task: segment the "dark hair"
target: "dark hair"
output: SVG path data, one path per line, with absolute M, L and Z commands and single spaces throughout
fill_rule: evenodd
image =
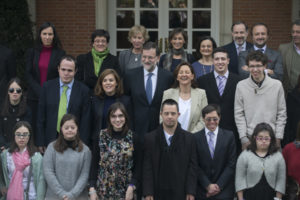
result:
M 114 69 L 105 69 L 100 75 L 95 86 L 94 91 L 95 96 L 97 96 L 103 99 L 105 96 L 105 92 L 103 88 L 102 83 L 104 79 L 107 75 L 111 74 L 113 75 L 115 79 L 117 84 L 116 89 L 116 97 L 119 97 L 123 95 L 123 85 L 119 75 L 118 74 Z
M 218 47 L 217 46 L 217 45 L 214 39 L 210 36 L 204 36 L 202 37 L 201 37 L 197 44 L 196 49 L 196 54 L 198 59 L 202 58 L 202 54 L 200 53 L 200 49 L 201 43 L 205 40 L 210 40 L 212 42 L 212 46 L 213 50 Z
M 174 82 L 172 86 L 172 88 L 178 88 L 179 86 L 179 81 L 177 79 L 178 74 L 182 66 L 187 65 L 189 68 L 191 72 L 194 76 L 194 78 L 191 82 L 191 87 L 193 88 L 197 88 L 196 76 L 193 68 L 192 65 L 187 62 L 181 62 L 175 69 L 173 72 Z
M 234 26 L 239 25 L 241 24 L 245 26 L 245 30 L 248 31 L 248 26 L 246 25 L 247 24 L 242 21 L 238 21 L 234 23 L 233 23 L 231 27 L 231 32 L 233 32 Z
M 162 112 L 165 105 L 175 105 L 177 110 L 177 112 L 179 112 L 179 108 L 178 104 L 175 100 L 171 99 L 168 99 L 164 100 L 161 106 L 161 112 Z
M 268 57 L 260 51 L 258 50 L 256 51 L 252 51 L 249 53 L 248 54 L 246 58 L 246 63 L 249 67 L 249 61 L 253 61 L 262 62 L 263 65 L 267 65 L 268 63 Z
M 229 58 L 229 54 L 227 50 L 226 49 L 222 47 L 219 47 L 215 49 L 214 50 L 212 54 L 213 59 L 214 58 L 214 54 L 217 53 L 221 53 L 219 52 L 224 53 L 228 56 L 226 57 Z
M 30 136 L 29 134 L 29 139 L 27 145 L 27 149 L 29 153 L 29 154 L 31 158 L 34 154 L 34 153 L 38 151 L 36 147 L 34 146 L 33 137 L 33 133 L 31 125 L 26 121 L 18 121 L 14 126 L 11 134 L 15 135 L 16 130 L 22 127 L 24 127 L 28 129 Z M 15 136 L 11 143 L 10 147 L 8 151 L 10 153 L 14 153 L 12 152 L 18 151 L 20 150 L 15 140 Z
M 251 32 L 251 36 L 253 36 L 253 31 L 256 26 L 264 26 L 267 30 L 267 35 L 269 35 L 269 30 L 268 26 L 264 23 L 260 22 L 256 23 L 252 26 Z
M 120 102 L 116 102 L 109 107 L 107 116 L 107 129 L 110 134 L 112 134 L 113 130 L 113 126 L 110 119 L 113 114 L 119 109 L 123 114 L 125 118 L 125 123 L 123 127 L 122 134 L 123 136 L 127 134 L 129 129 L 129 117 L 124 105 Z
M 53 48 L 62 48 L 62 45 L 57 33 L 56 30 L 55 26 L 52 23 L 48 22 L 44 22 L 40 27 L 38 31 L 38 34 L 36 40 L 36 48 L 40 50 L 41 50 L 43 45 L 41 37 L 41 32 L 45 29 L 51 27 L 53 31 L 53 35 L 54 35 L 52 43 Z
M 173 48 L 171 42 L 171 41 L 175 35 L 179 34 L 181 33 L 185 41 L 185 44 L 182 46 L 185 48 L 187 47 L 188 39 L 188 37 L 186 33 L 183 28 L 176 28 L 172 30 L 169 34 L 168 40 L 169 44 L 169 49 L 172 49 Z
M 300 141 L 300 119 L 297 124 L 297 128 L 296 139 L 298 141 Z
M 300 26 L 300 19 L 295 19 L 297 20 L 293 21 L 292 26 L 296 25 L 299 26 Z
M 214 111 L 216 111 L 218 116 L 220 117 L 221 115 L 221 110 L 219 105 L 215 104 L 209 104 L 203 108 L 202 111 L 202 115 L 203 119 L 205 118 L 206 114 L 210 113 Z
M 109 32 L 103 29 L 98 29 L 94 31 L 91 36 L 91 44 L 93 44 L 96 37 L 105 37 L 108 44 L 110 40 L 110 37 Z
M 146 50 L 155 49 L 156 55 L 157 56 L 161 55 L 160 54 L 159 48 L 158 47 L 156 43 L 154 42 L 149 41 L 147 42 L 143 45 L 143 50 Z
M 67 150 L 69 146 L 64 138 L 62 127 L 66 121 L 74 121 L 77 127 L 77 133 L 73 142 L 72 140 L 72 144 L 71 146 L 73 150 L 76 150 L 76 147 L 78 152 L 81 152 L 83 148 L 83 144 L 79 136 L 79 125 L 76 116 L 72 114 L 66 114 L 62 117 L 60 125 L 60 133 L 58 134 L 58 138 L 55 142 L 54 145 L 54 149 L 58 152 L 62 153 L 66 150 Z
M 8 116 L 12 114 L 9 111 L 10 106 L 10 102 L 8 93 L 8 89 L 9 89 L 11 84 L 15 82 L 15 83 L 19 85 L 22 90 L 22 93 L 20 99 L 18 111 L 16 114 L 17 117 L 19 117 L 25 114 L 27 110 L 27 105 L 26 96 L 24 95 L 23 86 L 21 80 L 19 78 L 15 77 L 10 80 L 7 85 L 7 91 L 6 96 L 3 102 L 2 107 L 1 115 L 4 116 Z
M 65 60 L 69 61 L 74 62 L 75 66 L 75 70 L 77 70 L 77 62 L 75 58 L 71 55 L 65 55 L 61 57 L 59 63 L 58 67 L 60 67 L 61 62 L 64 60 Z
M 272 154 L 278 151 L 279 148 L 277 147 L 275 135 L 273 130 L 271 126 L 268 124 L 264 122 L 262 123 L 257 124 L 250 139 L 250 144 L 247 148 L 247 149 L 253 151 L 251 152 L 255 152 L 257 150 L 256 141 L 256 137 L 260 132 L 264 131 L 268 132 L 271 138 L 270 147 L 269 145 L 268 153 L 271 154 Z

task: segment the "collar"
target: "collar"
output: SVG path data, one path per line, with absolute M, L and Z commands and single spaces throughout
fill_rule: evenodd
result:
M 67 85 L 69 89 L 72 88 L 74 81 L 74 79 L 69 83 L 68 84 L 64 84 L 59 77 L 60 88 L 66 85 Z
M 155 68 L 151 73 L 155 76 L 157 76 L 158 72 L 158 68 L 156 64 Z M 147 77 L 150 72 L 148 71 L 144 68 L 143 67 L 144 72 L 144 76 Z
M 227 79 L 228 79 L 229 73 L 228 69 L 227 72 L 223 75 L 218 74 L 214 69 L 214 73 L 213 71 L 215 79 L 217 79 L 218 76 L 225 76 L 226 78 Z
M 242 51 L 245 51 L 246 49 L 246 41 L 241 45 L 242 47 Z M 240 45 L 238 45 L 234 40 L 234 43 L 237 50 Z
M 297 53 L 300 54 L 300 47 L 299 49 L 293 41 L 293 44 Z
M 255 45 L 253 45 L 254 50 L 256 51 L 260 49 L 263 49 L 265 54 L 267 46 L 268 45 L 264 45 L 264 47 L 260 48 L 259 48 Z
M 211 132 L 209 129 L 208 130 L 206 126 L 205 129 L 205 133 L 206 137 L 209 137 L 208 133 Z M 214 135 L 217 136 L 218 134 L 218 129 L 219 129 L 217 125 L 217 129 L 216 127 L 215 131 L 213 131 Z

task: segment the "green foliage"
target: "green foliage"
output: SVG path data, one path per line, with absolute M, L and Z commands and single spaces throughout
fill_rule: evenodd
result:
M 27 1 L 25 0 L 1 0 L 0 3 L 0 43 L 12 49 L 14 53 L 16 59 L 17 67 L 17 73 L 18 77 L 24 80 L 25 62 L 25 53 L 28 48 L 32 47 L 33 43 L 33 35 L 32 30 L 33 24 L 30 20 Z

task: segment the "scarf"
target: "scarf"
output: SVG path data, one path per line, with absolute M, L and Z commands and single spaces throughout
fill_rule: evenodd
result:
M 104 59 L 106 58 L 109 52 L 109 49 L 108 48 L 102 52 L 100 52 L 96 51 L 93 47 L 91 52 L 93 57 L 94 65 L 94 72 L 97 77 L 98 77 L 100 69 Z
M 299 149 L 300 147 L 300 141 L 294 141 L 294 143 L 297 149 Z
M 15 165 L 15 169 L 12 176 L 8 190 L 7 195 L 7 199 L 12 200 L 23 200 L 24 198 L 24 190 L 22 182 L 23 182 L 23 172 L 28 165 L 30 165 L 30 158 L 28 150 L 26 150 L 22 153 L 18 152 L 14 152 L 12 155 L 13 160 Z M 28 184 L 30 184 L 30 180 L 28 180 Z
M 171 67 L 173 59 L 173 55 L 182 55 L 182 56 L 181 60 L 183 61 L 187 61 L 187 55 L 183 48 L 176 50 L 178 49 L 175 49 L 171 48 L 169 52 L 166 55 L 166 57 L 163 63 L 164 68 L 168 70 L 169 71 L 171 71 Z

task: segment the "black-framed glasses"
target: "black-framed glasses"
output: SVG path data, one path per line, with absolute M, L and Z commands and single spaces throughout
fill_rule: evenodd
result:
M 26 138 L 30 136 L 30 133 L 28 132 L 21 133 L 17 132 L 15 134 L 16 137 L 21 138 Z
M 8 91 L 10 93 L 14 93 L 15 91 L 18 95 L 19 94 L 23 91 L 22 90 L 21 88 L 9 88 Z

